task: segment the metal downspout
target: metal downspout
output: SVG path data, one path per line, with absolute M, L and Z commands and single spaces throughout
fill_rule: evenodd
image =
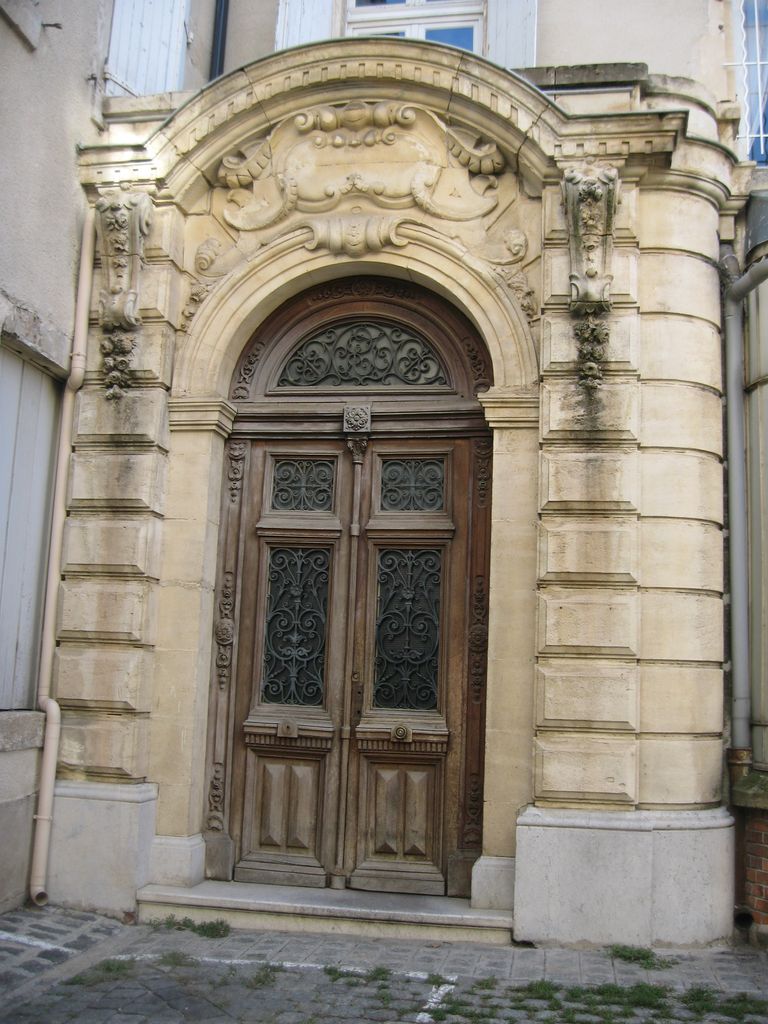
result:
M 749 603 L 746 444 L 744 389 L 745 383 L 743 321 L 743 301 L 747 294 L 768 278 L 768 260 L 762 260 L 755 263 L 742 275 L 731 281 L 725 292 L 725 358 L 729 525 L 729 571 L 732 683 L 732 754 L 729 760 L 743 772 L 748 769 L 751 758 L 751 697 L 749 667 Z M 721 264 L 727 273 L 738 273 L 738 264 L 731 250 L 724 255 Z
M 48 902 L 46 885 L 55 780 L 60 732 L 61 715 L 58 703 L 50 696 L 56 639 L 56 618 L 61 569 L 64 525 L 66 517 L 66 496 L 74 418 L 75 398 L 84 378 L 94 253 L 94 209 L 88 206 L 83 226 L 70 371 L 63 396 L 54 488 L 49 557 L 43 613 L 42 640 L 38 676 L 37 705 L 46 717 L 37 812 L 35 817 L 29 893 L 31 900 L 40 907 Z

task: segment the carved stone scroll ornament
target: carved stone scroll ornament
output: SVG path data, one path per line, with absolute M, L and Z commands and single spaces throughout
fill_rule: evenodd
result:
M 571 292 L 570 311 L 579 321 L 573 326 L 579 353 L 579 382 L 591 391 L 600 386 L 603 376 L 601 364 L 609 337 L 609 328 L 603 317 L 611 308 L 610 287 L 613 279 L 612 266 L 614 223 L 619 197 L 618 170 L 608 166 L 566 170 L 562 187 L 568 227 L 571 268 L 570 279 Z
M 107 399 L 119 399 L 130 384 L 132 358 L 136 342 L 136 333 L 141 323 L 139 312 L 139 283 L 144 239 L 148 234 L 151 225 L 152 201 L 146 193 L 115 189 L 102 194 L 96 204 L 96 226 L 105 284 L 99 295 L 99 322 L 104 332 L 100 346 L 103 359 Z
M 447 127 L 430 111 L 402 103 L 356 101 L 344 105 L 312 108 L 282 121 L 267 135 L 224 158 L 219 169 L 219 182 L 229 190 L 222 216 L 230 226 L 242 232 L 256 233 L 256 244 L 266 243 L 284 232 L 305 226 L 312 232 L 307 248 L 322 246 L 336 253 L 356 256 L 392 245 L 405 245 L 396 230 L 408 218 L 400 211 L 456 222 L 478 220 L 497 207 L 497 177 L 506 164 L 496 144 L 459 128 Z M 211 277 L 227 255 L 208 244 L 197 253 L 198 270 Z

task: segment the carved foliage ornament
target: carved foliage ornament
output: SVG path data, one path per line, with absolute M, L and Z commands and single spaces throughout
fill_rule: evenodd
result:
M 565 171 L 563 191 L 568 227 L 571 268 L 570 279 L 571 290 L 570 311 L 578 320 L 574 327 L 579 356 L 579 382 L 593 392 L 603 380 L 602 363 L 609 338 L 609 326 L 602 317 L 611 310 L 610 287 L 613 279 L 612 268 L 614 222 L 619 198 L 618 171 L 612 167 L 588 167 L 581 170 L 574 168 Z
M 224 158 L 219 169 L 219 184 L 229 190 L 223 213 L 224 221 L 241 232 L 254 233 L 256 244 L 264 244 L 286 231 L 302 227 L 311 230 L 308 248 L 324 247 L 333 252 L 357 257 L 390 245 L 405 245 L 397 230 L 405 221 L 427 214 L 439 220 L 458 222 L 480 219 L 497 207 L 497 178 L 506 164 L 496 144 L 463 129 L 446 126 L 428 110 L 400 103 L 355 101 L 341 106 L 314 107 L 282 121 L 270 133 Z M 226 272 L 226 256 L 206 240 L 196 257 L 197 270 L 208 277 Z
M 152 212 L 152 202 L 148 194 L 115 189 L 102 194 L 96 204 L 96 225 L 105 283 L 99 295 L 99 322 L 104 331 L 101 346 L 108 399 L 119 399 L 129 385 L 132 359 L 136 341 L 136 332 L 141 323 L 139 312 L 139 279 L 142 261 L 143 242 L 150 229 Z

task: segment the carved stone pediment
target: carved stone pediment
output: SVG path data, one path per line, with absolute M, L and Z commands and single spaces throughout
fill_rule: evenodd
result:
M 401 103 L 355 101 L 344 105 L 312 108 L 282 121 L 272 132 L 224 158 L 219 169 L 219 184 L 229 190 L 222 212 L 223 220 L 238 231 L 255 235 L 250 244 L 263 244 L 289 230 L 310 229 L 309 248 L 323 247 L 352 256 L 405 244 L 397 230 L 407 220 L 430 218 L 454 223 L 478 221 L 497 207 L 497 176 L 504 170 L 505 160 L 495 143 L 443 124 L 434 114 L 422 108 Z M 224 272 L 225 254 L 219 254 L 209 245 L 197 254 L 197 269 L 208 277 Z

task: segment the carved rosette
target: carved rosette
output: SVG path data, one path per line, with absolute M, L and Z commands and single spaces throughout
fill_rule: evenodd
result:
M 142 259 L 144 238 L 148 235 L 151 223 L 152 201 L 146 193 L 116 189 L 103 193 L 96 203 L 96 225 L 105 283 L 99 295 L 99 322 L 104 332 L 100 345 L 103 361 L 107 399 L 120 399 L 130 384 L 132 359 L 136 344 L 137 332 L 141 324 L 139 313 L 139 281 Z
M 224 766 L 222 762 L 215 762 L 209 784 L 208 799 L 208 813 L 206 821 L 207 829 L 216 832 L 224 832 L 224 800 L 225 796 L 224 775 Z
M 611 308 L 610 287 L 613 279 L 612 264 L 615 212 L 619 201 L 619 182 L 616 167 L 602 166 L 566 170 L 562 187 L 568 227 L 571 269 L 570 276 L 571 296 L 569 309 L 578 320 L 573 327 L 579 353 L 579 382 L 593 394 L 603 380 L 602 363 L 609 338 L 609 327 L 604 318 Z

